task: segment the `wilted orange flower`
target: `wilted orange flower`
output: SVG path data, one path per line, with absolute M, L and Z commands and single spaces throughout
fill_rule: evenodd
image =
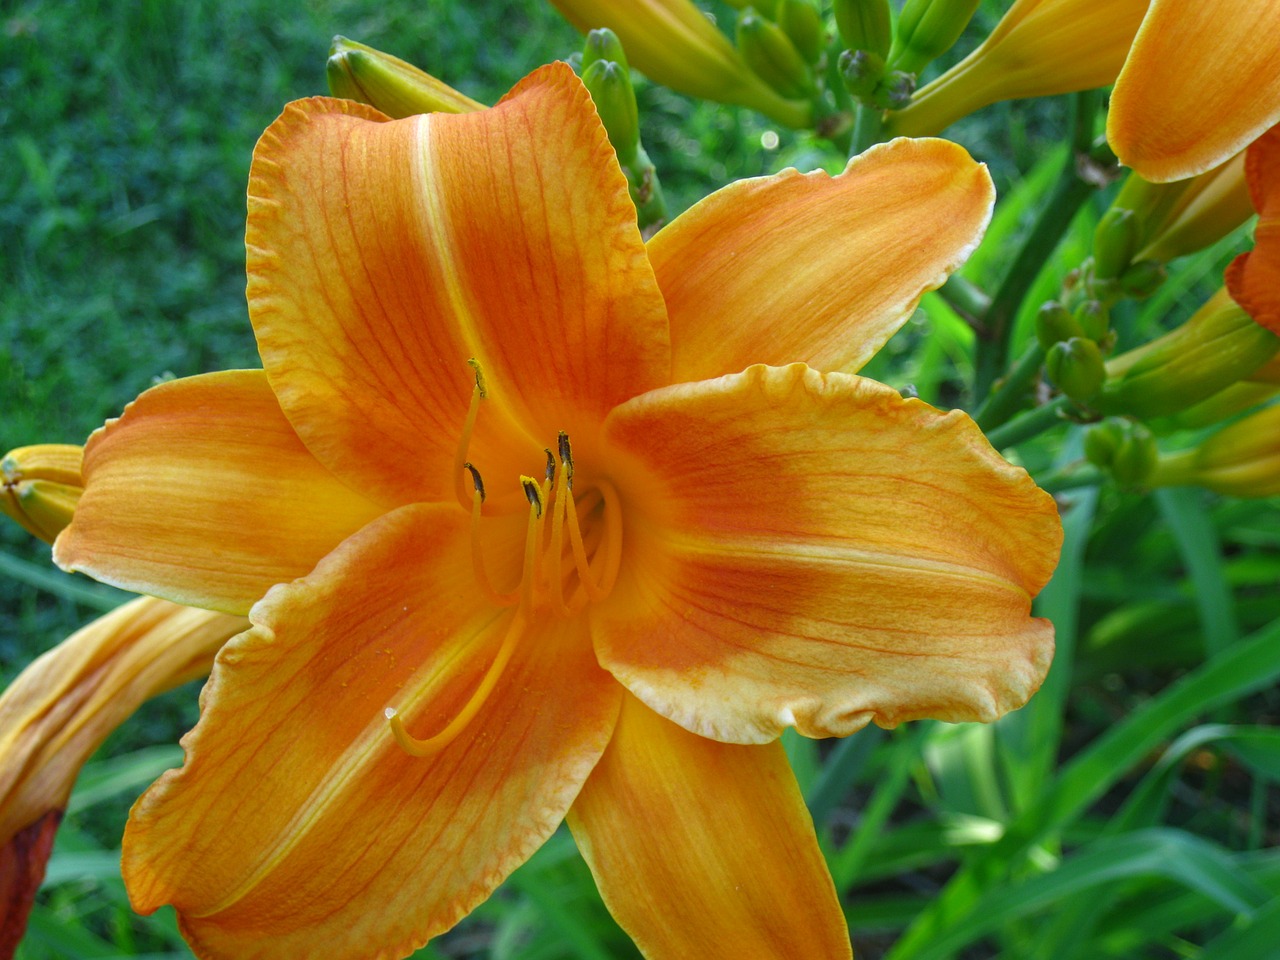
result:
M 1176 181 L 1209 170 L 1236 154 L 1280 120 L 1280 0 L 1152 0 L 1116 83 L 1108 118 L 1108 138 L 1120 159 L 1150 181 Z
M 172 902 L 197 954 L 220 958 L 400 956 L 457 922 L 549 836 L 566 814 L 610 908 L 649 957 L 849 956 L 846 926 L 805 808 L 776 737 L 786 725 L 819 737 L 925 716 L 991 720 L 1029 698 L 1050 663 L 1052 628 L 1028 610 L 1055 565 L 1061 532 L 1052 500 L 996 455 L 972 422 L 852 374 L 970 251 L 988 220 L 993 192 L 985 171 L 952 143 L 902 141 L 872 149 L 839 176 L 788 174 L 730 185 L 642 244 L 624 179 L 584 89 L 564 64 L 537 70 L 492 110 L 394 121 L 353 102 L 319 99 L 292 104 L 259 142 L 250 179 L 249 306 L 265 369 L 198 376 L 152 388 L 88 444 L 85 493 L 55 552 L 60 564 L 136 589 L 232 612 L 249 611 L 253 627 L 219 654 L 182 770 L 165 776 L 136 806 L 125 838 L 124 869 L 133 903 L 144 912 Z
M 219 646 L 248 625 L 243 618 L 178 606 L 155 598 L 137 598 L 93 622 L 33 662 L 14 679 L 0 697 L 0 956 L 11 957 L 21 936 L 70 792 L 85 760 L 145 699 L 207 673 Z

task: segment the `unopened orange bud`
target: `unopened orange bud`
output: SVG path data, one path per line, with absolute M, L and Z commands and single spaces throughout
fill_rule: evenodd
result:
M 76 505 L 82 492 L 81 468 L 83 448 L 74 445 L 46 444 L 17 448 L 0 460 L 0 479 L 3 483 L 3 496 L 0 500 L 0 509 L 34 536 L 51 543 L 70 522 Z

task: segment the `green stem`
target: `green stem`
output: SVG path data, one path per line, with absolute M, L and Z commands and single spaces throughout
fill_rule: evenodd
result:
M 882 111 L 872 105 L 862 104 L 857 107 L 852 146 L 850 152 L 851 157 L 859 155 L 876 143 L 880 142 L 883 132 Z
M 1021 305 L 1044 265 L 1058 245 L 1078 210 L 1093 193 L 1094 187 L 1079 175 L 1078 159 L 1091 147 L 1097 103 L 1094 90 L 1075 95 L 1071 150 L 1047 203 L 993 298 L 990 308 L 983 317 L 983 337 L 979 340 L 975 364 L 974 397 L 984 397 L 1007 362 L 1013 322 Z
M 1069 398 L 1063 395 L 1036 409 L 1023 414 L 1003 425 L 988 432 L 988 441 L 998 450 L 1018 445 L 1044 432 L 1057 426 L 1063 422 L 1063 414 L 1070 406 L 1071 402 Z
M 1034 478 L 1038 487 L 1052 494 L 1069 490 L 1102 485 L 1109 476 L 1090 464 L 1076 463 Z
M 1045 356 L 1045 351 L 1038 341 L 1033 340 L 1008 374 L 987 397 L 974 413 L 974 419 L 983 430 L 988 432 L 1005 423 L 1024 404 L 1031 386 L 1039 372 Z
M 947 304 L 967 321 L 976 329 L 979 325 L 979 319 L 990 309 L 991 298 L 983 289 L 959 274 L 953 274 L 937 292 Z

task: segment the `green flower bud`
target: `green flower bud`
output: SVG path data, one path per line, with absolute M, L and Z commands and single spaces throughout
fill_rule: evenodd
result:
M 1133 211 L 1113 207 L 1102 217 L 1095 231 L 1094 246 L 1095 276 L 1104 280 L 1118 278 L 1131 261 L 1138 248 L 1141 239 L 1139 222 Z
M 1073 313 L 1073 317 L 1085 337 L 1096 342 L 1104 339 L 1109 331 L 1109 308 L 1099 300 L 1085 300 L 1076 307 Z
M 866 50 L 846 50 L 841 53 L 838 63 L 839 70 L 845 87 L 854 98 L 860 100 L 869 99 L 883 78 L 885 66 L 884 60 L 876 54 Z
M 636 100 L 626 68 L 611 60 L 596 60 L 583 70 L 582 81 L 590 94 L 620 162 L 625 167 L 634 161 L 639 143 L 639 121 Z
M 1153 434 L 1144 425 L 1135 423 L 1130 425 L 1124 437 L 1116 447 L 1110 465 L 1113 476 L 1120 483 L 1127 486 L 1140 486 L 1146 484 L 1155 469 L 1159 454 Z
M 1221 289 L 1187 323 L 1154 341 L 1113 359 L 1107 364 L 1109 381 L 1094 407 L 1107 414 L 1128 414 L 1144 420 L 1177 413 L 1252 375 L 1280 350 L 1280 338 L 1259 325 Z
M 1140 300 L 1151 296 L 1162 284 L 1167 276 L 1167 270 L 1162 264 L 1152 260 L 1138 260 L 1127 267 L 1119 278 L 1121 288 L 1128 297 Z
M 1090 429 L 1084 436 L 1084 452 L 1087 459 L 1100 468 L 1107 469 L 1111 466 L 1115 455 L 1125 437 L 1123 427 L 1118 421 L 1108 420 Z
M 890 55 L 890 60 L 894 68 L 918 74 L 929 63 L 953 46 L 974 14 L 980 0 L 906 0 L 898 19 L 897 30 Z
M 629 65 L 621 42 L 615 33 L 607 28 L 591 29 L 586 36 L 582 53 L 580 74 L 598 60 L 611 61 L 617 64 L 625 71 L 629 71 Z
M 1042 305 L 1035 318 L 1035 331 L 1037 339 L 1043 349 L 1047 352 L 1057 343 L 1084 336 L 1084 332 L 1068 310 L 1058 301 L 1049 301 Z
M 409 63 L 362 44 L 338 36 L 333 39 L 326 69 L 329 88 L 333 96 L 370 104 L 391 118 L 401 118 L 430 112 L 461 113 L 483 109 L 484 105 L 464 95 Z
M 1156 433 L 1170 433 L 1183 430 L 1199 430 L 1214 425 L 1268 401 L 1280 394 L 1280 387 L 1271 384 L 1243 381 L 1232 385 L 1205 400 L 1169 417 L 1151 421 L 1150 425 Z
M 1101 353 L 1096 343 L 1089 339 L 1074 337 L 1065 341 L 1054 344 L 1046 356 L 1045 367 L 1050 380 L 1064 393 L 1072 399 L 1085 404 L 1099 393 L 1105 379 L 1105 367 Z
M 892 37 L 892 22 L 888 0 L 835 0 L 833 7 L 837 26 L 841 39 L 849 49 L 870 51 L 885 59 L 889 55 Z
M 765 18 L 749 7 L 740 14 L 737 24 L 736 36 L 738 48 L 748 65 L 757 75 L 782 96 L 790 98 L 808 98 L 815 93 L 814 81 L 809 67 L 795 46 L 778 25 Z
M 888 73 L 874 91 L 872 98 L 873 105 L 883 110 L 900 110 L 909 105 L 916 88 L 916 78 L 914 74 L 894 70 Z
M 813 64 L 818 62 L 826 45 L 826 33 L 822 17 L 816 6 L 809 0 L 779 0 L 776 15 L 776 21 L 804 58 Z

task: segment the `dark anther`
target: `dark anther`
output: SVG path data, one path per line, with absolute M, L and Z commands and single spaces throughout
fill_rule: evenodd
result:
M 566 481 L 569 490 L 572 491 L 573 487 L 573 483 L 574 467 L 570 442 L 567 432 L 561 431 L 558 435 L 558 449 L 560 461 L 565 467 L 567 471 Z
M 534 507 L 538 518 L 542 517 L 543 505 L 541 491 L 536 481 L 528 478 L 522 478 L 522 484 L 526 498 L 532 507 Z
M 485 499 L 485 491 L 482 478 L 479 472 L 470 462 L 465 462 L 464 466 L 471 474 L 475 491 L 479 494 L 482 504 Z
M 544 452 L 546 456 L 545 478 L 549 481 L 554 482 L 556 469 L 554 456 L 550 450 L 544 448 Z

